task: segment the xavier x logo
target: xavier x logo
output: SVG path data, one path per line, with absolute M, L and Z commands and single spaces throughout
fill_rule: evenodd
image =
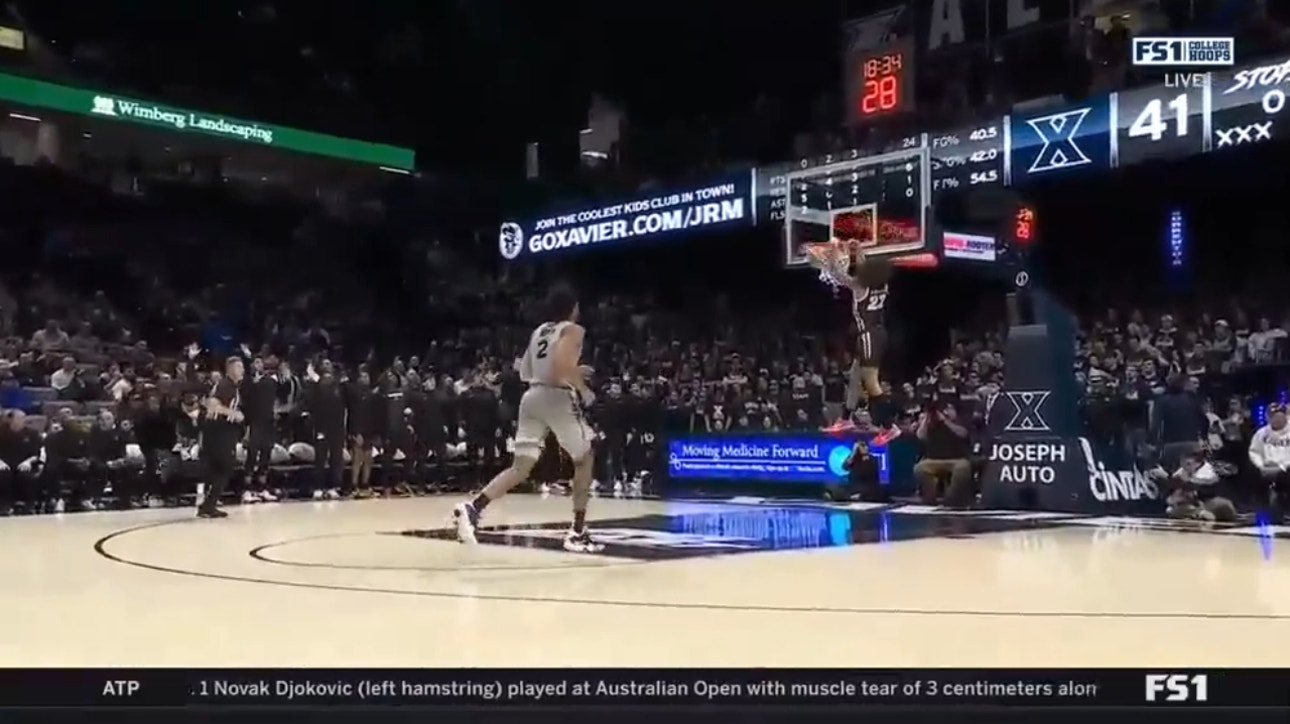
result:
M 1004 432 L 1050 432 L 1050 428 L 1043 414 L 1043 403 L 1051 396 L 1051 391 L 1005 391 L 1004 394 L 1013 406 L 1013 415 L 1004 428 Z
M 1035 160 L 1029 168 L 1029 173 L 1038 173 L 1074 167 L 1091 163 L 1091 159 L 1084 153 L 1075 140 L 1084 121 L 1092 109 L 1085 107 L 1028 120 L 1027 124 L 1033 129 L 1043 144 Z
M 1224 129 L 1215 129 L 1218 140 L 1217 147 L 1233 146 L 1272 139 L 1272 121 L 1266 121 L 1243 126 Z

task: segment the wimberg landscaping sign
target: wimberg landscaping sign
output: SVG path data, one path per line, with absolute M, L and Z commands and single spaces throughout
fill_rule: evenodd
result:
M 93 106 L 89 111 L 94 115 L 118 118 L 127 118 L 149 123 L 165 125 L 181 131 L 188 130 L 198 131 L 218 136 L 237 138 L 248 141 L 258 141 L 266 145 L 274 144 L 274 132 L 272 128 L 239 121 L 231 121 L 221 116 L 213 115 L 102 95 L 95 95 L 93 99 Z

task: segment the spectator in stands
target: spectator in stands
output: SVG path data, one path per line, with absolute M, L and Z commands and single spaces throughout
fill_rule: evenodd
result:
M 37 512 L 45 494 L 40 481 L 41 466 L 40 461 L 42 442 L 40 433 L 26 426 L 26 416 L 23 412 L 11 410 L 5 413 L 3 425 L 0 429 L 0 513 L 16 507 L 27 513 Z
M 46 322 L 45 327 L 35 332 L 32 337 L 32 345 L 42 352 L 62 350 L 68 349 L 70 342 L 69 336 L 61 327 L 58 321 L 52 319 Z
M 1160 451 L 1160 463 L 1167 470 L 1176 469 L 1181 466 L 1183 458 L 1196 452 L 1207 435 L 1209 424 L 1202 402 L 1196 393 L 1187 389 L 1189 378 L 1176 372 L 1166 379 L 1166 392 L 1156 399 L 1152 408 L 1151 439 Z M 1164 335 L 1162 323 L 1162 334 L 1158 336 L 1158 342 Z
M 935 504 L 941 501 L 940 487 L 942 476 L 948 477 L 948 486 L 945 491 L 944 500 L 948 505 L 964 505 L 970 503 L 973 496 L 970 459 L 971 449 L 971 434 L 966 424 L 958 419 L 956 408 L 951 399 L 937 400 L 920 418 L 915 435 L 923 445 L 924 457 L 915 465 L 914 474 L 919 484 L 921 499 L 928 504 Z
M 127 459 L 127 444 L 130 437 L 127 431 L 118 426 L 116 416 L 110 410 L 101 410 L 98 415 L 93 428 L 88 431 L 87 450 L 90 463 L 91 494 L 100 495 L 110 489 L 117 509 L 129 509 L 134 507 L 136 496 L 142 497 L 143 493 L 138 484 L 139 476 L 123 474 L 129 466 Z
M 243 496 L 246 502 L 272 502 L 277 499 L 268 486 L 271 458 L 275 440 L 274 398 L 276 391 L 276 383 L 266 370 L 264 360 L 256 356 L 251 362 L 251 374 L 244 378 L 242 386 L 242 408 L 246 417 L 247 433 L 244 445 L 246 453 L 245 464 L 247 486 Z
M 46 383 L 45 375 L 37 361 L 35 353 L 28 351 L 24 351 L 19 356 L 17 365 L 13 367 L 13 371 L 20 384 L 25 387 L 37 387 L 42 386 Z
M 413 407 L 414 415 L 413 425 L 418 444 L 416 457 L 420 460 L 423 473 L 416 482 L 431 487 L 442 487 L 448 485 L 447 452 L 448 439 L 447 428 L 449 417 L 446 393 L 430 373 L 422 385 L 423 389 L 416 397 L 417 401 Z
M 134 388 L 136 377 L 133 367 L 126 365 L 119 366 L 119 373 L 115 378 L 111 380 L 106 388 L 106 392 L 109 398 L 116 402 L 120 402 L 126 398 Z
M 0 373 L 0 409 L 7 410 L 17 410 L 25 412 L 29 412 L 36 408 L 37 404 L 31 392 L 21 384 L 20 380 L 16 377 L 11 369 L 2 369 Z
M 77 374 L 77 363 L 75 357 L 68 355 L 63 357 L 60 368 L 56 370 L 50 375 L 49 386 L 60 393 L 66 391 L 75 381 Z M 60 394 L 60 399 L 75 399 L 67 395 Z
M 369 372 L 363 367 L 355 377 L 347 382 L 343 391 L 345 399 L 347 429 L 350 446 L 350 485 L 356 496 L 367 497 L 371 495 L 370 483 L 373 470 L 373 449 L 377 431 L 375 420 L 378 411 L 378 401 Z
M 133 427 L 135 438 L 143 457 L 142 482 L 144 489 L 165 499 L 174 499 L 174 493 L 169 486 L 176 463 L 174 459 L 176 448 L 180 446 L 178 434 L 181 414 L 175 402 L 164 400 L 160 392 L 153 390 L 133 412 Z
M 1276 346 L 1287 337 L 1285 330 L 1273 326 L 1269 318 L 1264 317 L 1259 319 L 1257 330 L 1249 335 L 1247 344 L 1248 352 L 1248 359 L 1255 364 L 1267 364 L 1275 361 Z
M 42 488 L 55 501 L 54 510 L 97 510 L 96 500 L 102 492 L 102 488 L 93 486 L 90 475 L 91 459 L 87 429 L 83 423 L 72 416 L 70 410 L 63 410 L 56 419 L 50 421 L 44 441 L 45 465 L 42 471 Z
M 1267 424 L 1257 430 L 1252 437 L 1248 452 L 1249 460 L 1259 472 L 1267 488 L 1267 498 L 1278 512 L 1283 512 L 1287 497 L 1290 496 L 1290 429 L 1287 425 L 1287 417 L 1285 405 L 1275 404 L 1269 407 Z
M 346 442 L 345 415 L 345 403 L 341 385 L 330 363 L 325 363 L 316 380 L 311 381 L 305 393 L 305 408 L 308 412 L 313 429 L 315 481 L 314 497 L 337 497 L 343 481 L 344 457 Z

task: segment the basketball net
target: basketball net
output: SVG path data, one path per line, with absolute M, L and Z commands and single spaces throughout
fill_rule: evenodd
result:
M 808 263 L 819 271 L 819 279 L 836 290 L 848 285 L 847 270 L 850 263 L 850 251 L 851 245 L 835 238 L 825 242 L 819 242 L 803 244 L 802 248 Z

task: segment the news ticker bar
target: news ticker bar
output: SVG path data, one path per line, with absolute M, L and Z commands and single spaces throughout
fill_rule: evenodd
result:
M 1043 707 L 1209 706 L 1214 707 L 1290 707 L 1290 669 L 1209 671 L 1084 670 L 697 670 L 573 670 L 326 670 L 40 669 L 0 671 L 0 707 L 351 706 L 513 706 L 754 704 L 759 706 L 852 705 Z

